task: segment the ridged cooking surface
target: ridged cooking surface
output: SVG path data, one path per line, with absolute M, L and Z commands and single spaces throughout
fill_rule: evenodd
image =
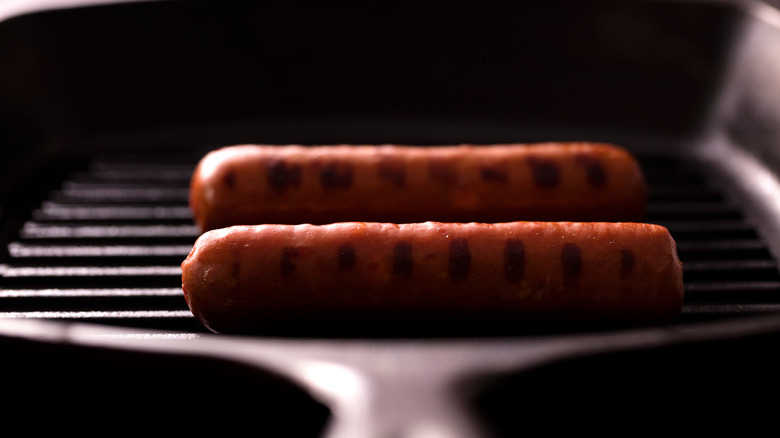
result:
M 182 296 L 180 263 L 188 254 L 197 235 L 187 204 L 188 184 L 195 160 L 190 157 L 170 159 L 160 163 L 144 158 L 113 157 L 95 160 L 87 171 L 75 172 L 36 209 L 19 231 L 17 240 L 8 245 L 9 262 L 0 266 L 3 281 L 0 291 L 0 317 L 63 319 L 170 330 L 204 331 L 189 311 Z
M 96 158 L 87 171 L 73 172 L 31 215 L 7 249 L 9 257 L 0 267 L 0 318 L 42 318 L 76 320 L 134 327 L 196 332 L 206 331 L 194 320 L 182 296 L 180 263 L 186 257 L 197 235 L 187 204 L 189 179 L 197 157 L 156 158 L 116 156 Z M 780 310 L 780 278 L 775 261 L 754 227 L 744 219 L 739 209 L 714 189 L 692 164 L 672 159 L 648 158 L 641 160 L 651 189 L 647 221 L 667 226 L 678 243 L 678 252 L 684 264 L 686 299 L 681 320 L 685 322 Z

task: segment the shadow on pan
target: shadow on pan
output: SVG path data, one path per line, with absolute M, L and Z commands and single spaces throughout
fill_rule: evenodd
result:
M 24 341 L 4 336 L 0 338 L 1 371 L 5 378 L 4 392 L 6 399 L 3 416 L 6 430 L 42 433 L 73 432 L 91 434 L 100 434 L 117 432 L 145 434 L 151 432 L 192 434 L 207 433 L 235 435 L 249 433 L 296 437 L 315 437 L 320 435 L 330 415 L 329 409 L 295 384 L 270 372 L 229 361 L 199 356 L 147 353 L 108 348 L 83 347 L 79 345 Z
M 551 363 L 519 372 L 465 381 L 468 402 L 475 415 L 495 437 L 515 437 L 531 431 L 543 430 L 548 433 L 572 433 L 593 431 L 614 436 L 637 433 L 712 433 L 730 430 L 746 433 L 760 433 L 773 427 L 774 407 L 771 397 L 780 387 L 775 371 L 780 363 L 771 350 L 780 338 L 780 333 L 768 329 L 765 333 L 726 340 L 721 339 L 674 346 L 665 346 L 594 355 Z

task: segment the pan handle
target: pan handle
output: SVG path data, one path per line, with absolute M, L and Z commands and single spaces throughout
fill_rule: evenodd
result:
M 488 436 L 475 422 L 451 386 L 453 379 L 446 373 L 405 370 L 401 372 L 404 378 L 359 370 L 327 362 L 303 362 L 300 373 L 300 379 L 309 383 L 309 388 L 332 409 L 331 419 L 322 438 L 482 438 Z

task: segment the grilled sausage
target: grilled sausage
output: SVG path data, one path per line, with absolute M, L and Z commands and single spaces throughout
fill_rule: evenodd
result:
M 398 223 L 421 222 L 432 220 L 444 222 L 501 222 L 523 220 L 556 221 L 640 221 L 645 218 L 646 186 L 640 166 L 631 154 L 615 145 L 586 143 L 546 143 L 540 144 L 468 145 L 427 147 L 384 145 L 281 146 L 243 145 L 221 148 L 206 155 L 197 166 L 191 182 L 190 205 L 196 222 L 202 231 L 234 225 L 311 223 L 318 224 L 347 221 L 368 221 Z
M 517 222 L 502 223 L 446 223 L 432 222 L 403 224 L 348 222 L 322 225 L 274 225 L 234 226 L 203 233 L 182 265 L 182 288 L 191 311 L 205 326 L 216 332 L 252 332 L 271 320 L 315 320 L 334 321 L 354 319 L 391 321 L 397 325 L 409 318 L 449 318 L 466 322 L 481 318 L 507 318 L 520 323 L 537 321 L 571 323 L 653 323 L 672 320 L 680 313 L 683 298 L 682 271 L 674 240 L 663 226 L 638 223 Z

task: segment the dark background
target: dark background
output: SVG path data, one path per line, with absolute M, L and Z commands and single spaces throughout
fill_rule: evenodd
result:
M 19 17 L 0 24 L 0 129 L 5 149 L 36 142 L 74 143 L 81 147 L 97 136 L 143 135 L 134 147 L 160 147 L 202 139 L 295 142 L 415 140 L 415 136 L 357 135 L 361 123 L 443 124 L 454 128 L 466 124 L 495 124 L 526 132 L 530 140 L 541 130 L 554 141 L 578 130 L 636 131 L 670 134 L 692 131 L 703 118 L 729 53 L 728 44 L 739 18 L 726 6 L 667 2 L 557 1 L 543 2 L 490 1 L 486 2 L 404 1 L 380 6 L 373 2 L 227 1 L 155 2 L 48 12 Z M 480 141 L 479 136 L 441 133 L 419 137 L 419 142 Z M 327 126 L 331 123 L 344 123 L 358 128 L 329 137 L 307 126 Z M 187 139 L 181 132 L 198 132 Z

